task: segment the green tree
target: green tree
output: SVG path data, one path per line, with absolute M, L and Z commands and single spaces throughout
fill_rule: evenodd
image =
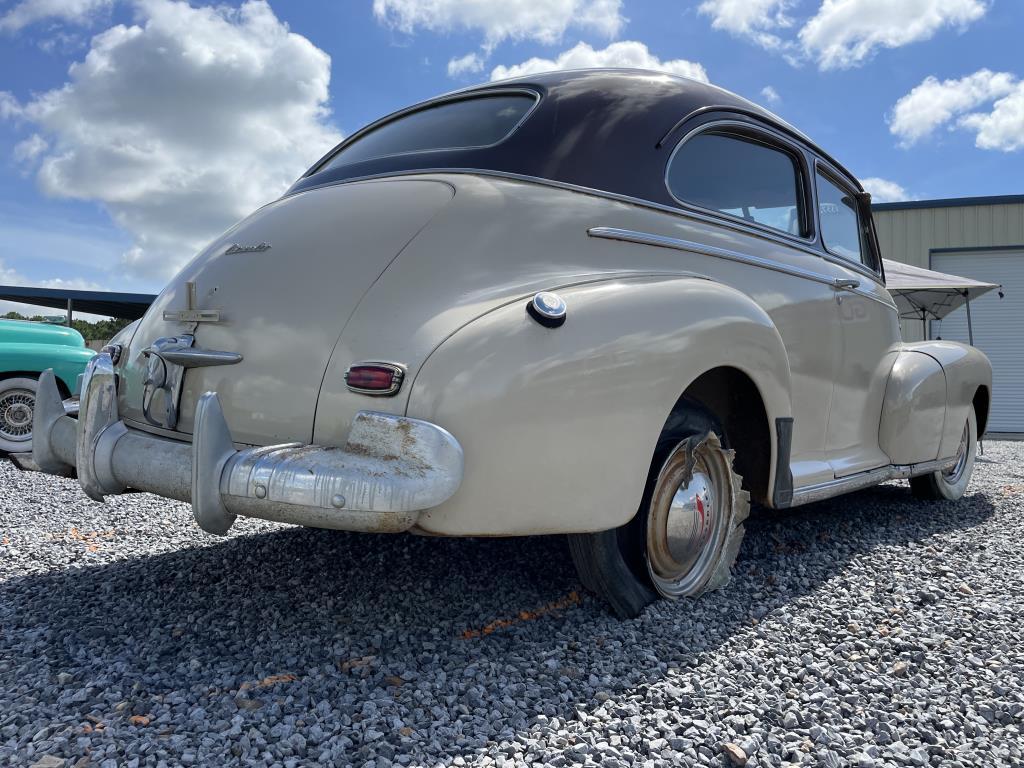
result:
M 72 327 L 81 333 L 87 341 L 108 340 L 132 321 L 116 318 L 107 318 L 95 322 L 91 322 L 78 319 L 72 321 Z M 30 320 L 40 322 L 53 322 L 53 318 L 37 315 L 27 318 L 14 310 L 3 315 L 3 319 Z

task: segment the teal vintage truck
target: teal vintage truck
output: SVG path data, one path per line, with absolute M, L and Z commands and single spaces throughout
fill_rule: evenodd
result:
M 82 335 L 72 328 L 41 322 L 5 319 L 0 319 L 0 452 L 28 452 L 32 450 L 32 426 L 38 376 L 43 371 L 52 367 L 61 395 L 66 399 L 75 392 L 78 378 L 95 352 L 87 348 Z

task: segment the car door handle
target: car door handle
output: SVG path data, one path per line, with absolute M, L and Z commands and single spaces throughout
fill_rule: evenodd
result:
M 834 290 L 849 289 L 854 289 L 860 287 L 860 280 L 853 278 L 836 278 L 832 280 L 832 286 Z

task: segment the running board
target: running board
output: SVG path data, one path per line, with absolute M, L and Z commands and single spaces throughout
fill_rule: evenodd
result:
M 819 501 L 874 486 L 893 479 L 905 479 L 948 469 L 956 465 L 956 456 L 950 458 L 909 465 L 891 465 L 814 485 L 796 489 L 793 492 L 791 507 Z

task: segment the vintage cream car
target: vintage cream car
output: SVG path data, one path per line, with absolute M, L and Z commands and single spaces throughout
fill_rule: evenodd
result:
M 902 343 L 896 311 L 885 284 L 867 196 L 854 177 L 810 140 L 763 109 L 711 85 L 644 71 L 588 70 L 540 75 L 463 90 L 396 113 L 355 133 L 307 172 L 282 198 L 255 212 L 205 249 L 166 287 L 139 325 L 91 362 L 83 387 L 79 421 L 66 417 L 52 376 L 42 380 L 36 413 L 35 462 L 50 472 L 76 470 L 85 492 L 97 501 L 130 487 L 189 502 L 202 529 L 223 535 L 238 514 L 323 528 L 452 536 L 508 536 L 567 533 L 582 580 L 623 615 L 633 615 L 656 596 L 692 596 L 726 583 L 752 499 L 767 507 L 788 508 L 902 477 L 925 499 L 958 499 L 965 491 L 991 398 L 988 360 L 974 348 L 948 342 Z

